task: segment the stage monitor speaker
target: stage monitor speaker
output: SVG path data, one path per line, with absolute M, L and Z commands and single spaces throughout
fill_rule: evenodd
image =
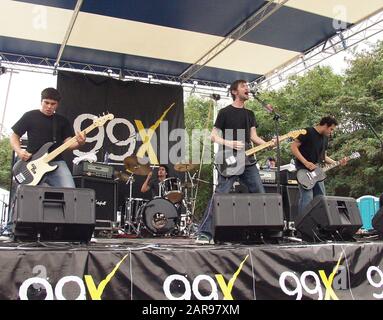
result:
M 362 225 L 362 223 L 359 210 L 355 199 L 348 197 L 326 196 L 321 195 L 315 197 L 307 206 L 301 216 L 297 218 L 295 225 L 297 230 L 301 233 L 303 240 L 310 241 L 336 240 L 340 241 L 345 240 L 350 240 Z
M 381 207 L 375 214 L 372 220 L 372 225 L 374 229 L 375 230 L 381 235 L 383 235 L 383 207 Z
M 227 241 L 232 242 L 256 242 L 265 239 L 277 239 L 281 237 L 284 225 L 282 206 L 282 198 L 280 194 L 256 194 L 215 194 L 213 200 L 214 216 L 213 214 L 214 234 L 214 240 L 217 242 Z
M 96 221 L 109 221 L 116 222 L 117 220 L 117 182 L 113 180 L 111 180 L 100 178 L 89 177 L 79 176 L 75 176 L 74 179 L 76 187 L 93 189 L 95 191 L 96 203 Z
M 95 225 L 95 194 L 93 190 L 89 189 L 61 188 L 21 185 L 19 185 L 16 191 L 16 195 L 15 206 L 13 216 L 13 231 L 15 240 L 28 241 L 33 240 L 52 241 L 75 241 L 88 242 L 91 238 Z

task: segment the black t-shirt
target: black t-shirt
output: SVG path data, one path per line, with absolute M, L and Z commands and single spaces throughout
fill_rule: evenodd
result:
M 150 189 L 152 196 L 152 198 L 159 196 L 159 182 L 158 178 L 153 178 L 149 181 L 148 185 Z
M 250 143 L 250 128 L 258 126 L 253 112 L 245 108 L 237 108 L 230 105 L 219 111 L 214 126 L 222 131 L 222 138 L 230 140 L 240 140 L 247 143 Z M 244 133 L 239 132 L 239 135 L 237 134 L 239 129 L 242 129 Z M 233 131 L 224 131 L 229 129 Z M 245 136 L 245 139 L 242 137 Z
M 12 127 L 14 132 L 21 137 L 25 133 L 27 133 L 28 139 L 27 151 L 33 154 L 43 145 L 48 142 L 53 142 L 53 119 L 55 119 L 56 125 L 56 143 L 52 146 L 50 150 L 53 150 L 63 144 L 63 141 L 69 137 L 74 136 L 74 131 L 68 120 L 64 117 L 58 114 L 54 114 L 53 116 L 48 116 L 44 114 L 39 110 L 34 110 L 26 112 Z M 54 159 L 57 160 L 62 159 L 60 155 Z
M 311 162 L 315 164 L 325 161 L 325 152 L 328 146 L 328 139 L 326 136 L 319 134 L 315 128 L 311 127 L 312 128 L 306 128 L 307 133 L 305 135 L 301 135 L 297 138 L 301 143 L 300 147 L 298 148 L 302 155 L 306 160 Z M 297 169 L 306 168 L 297 158 L 296 161 L 296 165 Z

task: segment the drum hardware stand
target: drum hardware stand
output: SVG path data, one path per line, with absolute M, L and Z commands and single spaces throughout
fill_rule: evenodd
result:
M 179 233 L 181 233 L 185 236 L 190 236 L 191 234 L 190 225 L 191 227 L 193 219 L 192 217 L 192 213 L 191 209 L 193 205 L 194 195 L 194 191 L 195 185 L 193 181 L 195 176 L 191 177 L 190 171 L 186 171 L 185 174 L 185 182 L 184 197 L 182 201 L 182 205 L 184 206 L 186 210 L 186 214 L 181 214 L 180 219 L 179 229 Z M 190 193 L 190 199 L 189 197 L 187 185 L 189 179 L 191 188 Z
M 127 233 L 130 234 L 134 233 L 139 236 L 139 225 L 136 229 L 132 221 L 132 191 L 134 179 L 134 173 L 131 173 L 126 183 L 127 184 L 129 184 L 129 197 L 128 204 L 127 206 L 125 202 L 125 216 L 124 223 L 125 225 L 123 226 Z M 126 226 L 128 226 L 128 228 L 126 231 Z

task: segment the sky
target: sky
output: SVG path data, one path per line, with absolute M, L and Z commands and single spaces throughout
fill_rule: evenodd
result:
M 40 94 L 43 89 L 47 87 L 56 87 L 57 77 L 51 74 L 39 73 L 35 72 L 15 71 L 12 75 L 10 88 L 7 103 L 6 102 L 7 91 L 10 78 L 10 72 L 0 75 L 0 130 L 3 123 L 4 127 L 3 133 L 10 134 L 12 125 L 27 111 L 40 108 Z M 323 61 L 320 65 L 326 65 L 331 67 L 336 74 L 343 74 L 348 65 L 346 60 L 352 57 L 349 50 L 339 53 Z M 370 44 L 375 43 L 379 40 L 383 40 L 383 31 L 376 35 L 357 45 L 357 51 L 368 50 Z

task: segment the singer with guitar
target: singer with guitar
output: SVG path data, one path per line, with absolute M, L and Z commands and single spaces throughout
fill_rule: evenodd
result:
M 337 127 L 338 123 L 336 119 L 330 116 L 326 116 L 321 119 L 318 125 L 314 127 L 306 128 L 306 135 L 299 135 L 291 144 L 291 150 L 296 159 L 295 158 L 296 170 L 306 169 L 313 172 L 321 163 L 332 164 L 337 163 L 327 155 L 326 151 L 328 147 L 328 139 Z M 313 187 L 309 189 L 305 188 L 302 184 L 298 183 L 299 190 L 300 194 L 298 208 L 298 213 L 299 215 L 303 214 L 305 207 L 312 201 L 315 196 L 326 194 L 323 178 L 322 181 L 317 181 Z M 339 161 L 341 165 L 345 165 L 347 163 L 347 159 L 343 159 Z
M 232 168 L 229 162 L 234 159 L 237 151 L 245 150 L 251 141 L 258 145 L 267 143 L 262 138 L 257 135 L 256 127 L 258 126 L 253 112 L 245 108 L 245 103 L 249 98 L 250 90 L 246 80 L 236 80 L 231 85 L 229 89 L 233 100 L 232 104 L 220 110 L 211 133 L 211 140 L 219 144 L 220 148 L 219 154 L 226 154 L 221 151 L 227 151 L 233 155 L 233 157 L 222 156 L 216 163 L 217 168 L 219 173 L 218 178 L 218 184 L 215 191 L 217 193 L 229 193 L 233 184 L 237 178 L 248 187 L 249 193 L 265 193 L 258 169 L 254 162 L 245 166 L 235 166 Z M 212 218 L 213 214 L 212 209 L 212 198 L 209 202 L 200 226 L 196 243 L 201 244 L 206 244 L 210 243 L 213 236 Z M 274 146 L 275 142 L 273 139 L 269 146 Z M 245 162 L 243 158 L 243 161 L 233 161 L 240 164 Z M 219 170 L 223 166 L 226 170 Z
M 46 142 L 55 142 L 51 149 L 61 145 L 71 139 L 74 134 L 73 128 L 68 120 L 61 115 L 55 113 L 61 99 L 60 93 L 55 88 L 46 88 L 41 93 L 41 106 L 39 110 L 37 109 L 27 112 L 12 126 L 13 132 L 10 138 L 10 142 L 13 149 L 21 160 L 26 161 L 30 160 L 33 154 L 37 152 Z M 55 160 L 50 162 L 50 165 L 58 166 L 55 170 L 47 173 L 41 179 L 38 184 L 47 184 L 54 187 L 62 187 L 75 188 L 75 184 L 70 171 L 66 163 L 59 154 Z M 77 133 L 73 143 L 67 148 L 71 150 L 77 149 L 84 144 L 86 138 L 84 133 Z M 21 149 L 20 137 L 27 132 L 28 140 L 28 144 L 26 150 Z

